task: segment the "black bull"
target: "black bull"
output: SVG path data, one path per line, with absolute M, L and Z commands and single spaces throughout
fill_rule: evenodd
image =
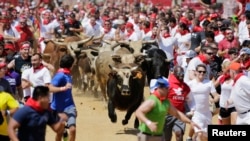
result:
M 169 71 L 170 61 L 168 60 L 166 55 L 164 51 L 158 48 L 158 45 L 152 44 L 145 44 L 145 46 L 143 46 L 141 51 L 145 50 L 147 54 L 147 56 L 144 62 L 142 62 L 142 66 L 141 64 L 142 69 L 146 72 L 148 84 L 149 84 L 151 79 L 155 79 L 161 76 L 168 77 L 169 73 Z
M 117 120 L 117 114 L 116 116 L 115 109 L 117 109 L 123 111 L 127 111 L 127 112 L 124 119 L 122 120 L 122 124 L 125 125 L 127 124 L 131 116 L 140 105 L 142 103 L 143 99 L 144 90 L 145 82 L 145 75 L 141 72 L 143 71 L 139 71 L 135 70 L 137 71 L 131 71 L 131 76 L 127 75 L 124 77 L 127 77 L 128 81 L 128 86 L 124 85 L 123 81 L 125 80 L 118 74 L 120 73 L 116 71 L 112 71 L 109 75 L 109 78 L 107 84 L 107 93 L 109 98 L 108 103 L 108 113 L 109 117 L 111 120 L 111 122 L 116 122 Z M 138 128 L 139 124 L 139 120 L 135 117 L 134 126 L 136 128 Z

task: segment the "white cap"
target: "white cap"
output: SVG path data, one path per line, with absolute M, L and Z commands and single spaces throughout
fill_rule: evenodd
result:
M 158 88 L 160 83 L 166 85 L 164 86 L 169 86 L 168 79 L 165 77 L 161 77 L 157 79 L 151 79 L 150 84 L 150 93 L 153 93 L 154 92 L 156 88 Z
M 185 57 L 188 58 L 193 58 L 197 56 L 196 52 L 192 50 L 188 50 L 185 54 Z

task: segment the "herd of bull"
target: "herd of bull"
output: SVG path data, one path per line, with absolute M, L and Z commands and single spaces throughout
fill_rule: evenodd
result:
M 75 57 L 75 63 L 72 69 L 72 75 L 75 86 L 84 92 L 88 89 L 96 93 L 99 86 L 103 97 L 103 98 L 108 104 L 108 114 L 111 121 L 115 123 L 117 120 L 117 116 L 115 112 L 115 109 L 127 111 L 125 117 L 122 121 L 123 125 L 127 124 L 133 112 L 137 109 L 144 99 L 144 86 L 149 84 L 151 79 L 161 76 L 168 76 L 169 70 L 169 61 L 163 50 L 159 49 L 158 45 L 156 41 L 103 41 L 102 37 L 86 37 L 79 35 L 76 36 L 68 37 L 58 40 L 49 40 L 45 41 L 46 45 L 43 55 L 44 61 L 48 62 L 55 66 L 56 71 L 59 67 L 59 61 L 61 56 L 65 54 L 70 54 Z M 136 128 L 138 127 L 139 123 L 138 119 L 135 119 L 134 126 Z

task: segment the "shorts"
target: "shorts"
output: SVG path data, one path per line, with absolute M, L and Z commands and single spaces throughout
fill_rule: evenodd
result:
M 147 135 L 141 132 L 137 134 L 138 140 L 139 141 L 162 141 L 162 136 L 161 135 L 157 136 Z
M 235 107 L 233 107 L 226 109 L 222 107 L 221 106 L 219 113 L 219 114 L 221 117 L 222 118 L 226 118 L 230 117 L 230 116 L 232 112 L 236 112 L 236 111 Z
M 202 131 L 203 132 L 207 133 L 208 124 L 209 126 L 212 122 L 212 115 L 210 111 L 205 113 L 200 113 L 196 111 L 195 110 L 193 117 L 192 116 L 192 121 L 198 125 L 201 129 L 199 129 L 196 127 L 194 127 L 195 133 Z
M 177 132 L 181 132 L 184 136 L 186 124 L 175 117 L 169 115 L 165 117 L 167 118 L 166 119 L 164 129 L 164 135 L 163 135 L 165 139 L 165 141 L 171 141 L 172 135 L 172 131 Z
M 68 107 L 64 109 L 63 113 L 64 113 L 68 116 L 67 127 L 74 126 L 76 126 L 76 107 Z

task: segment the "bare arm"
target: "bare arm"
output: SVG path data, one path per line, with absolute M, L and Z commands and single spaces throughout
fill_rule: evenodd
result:
M 48 84 L 48 85 L 50 92 L 56 93 L 59 92 L 65 91 L 72 87 L 72 84 L 68 83 L 63 87 L 57 87 L 52 84 Z
M 15 119 L 11 118 L 8 125 L 8 133 L 11 140 L 12 141 L 19 141 L 19 140 L 16 133 L 16 130 L 19 126 L 20 128 L 20 125 Z
M 152 121 L 145 116 L 145 114 L 152 110 L 155 104 L 153 100 L 146 100 L 146 101 L 142 103 L 138 109 L 136 110 L 135 114 L 137 118 L 141 121 L 145 123 L 152 132 L 157 130 L 157 123 Z
M 60 120 L 56 123 L 49 126 L 51 127 L 53 131 L 57 132 L 61 132 L 59 131 L 64 130 L 65 123 L 68 119 L 67 115 L 65 113 L 61 113 L 59 114 Z
M 13 59 L 9 64 L 8 62 L 7 68 L 12 69 L 10 68 L 14 68 L 15 64 L 15 60 Z
M 21 84 L 22 88 L 22 89 L 26 89 L 27 88 L 32 87 L 32 83 L 30 81 L 23 79 L 22 80 Z
M 191 80 L 195 79 L 195 71 L 193 70 L 188 70 L 189 72 L 189 77 L 188 75 L 189 80 Z

